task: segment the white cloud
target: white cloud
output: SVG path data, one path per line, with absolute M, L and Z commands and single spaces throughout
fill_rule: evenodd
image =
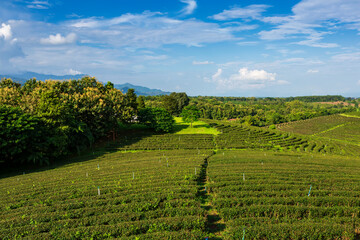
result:
M 306 72 L 309 73 L 317 73 L 320 71 L 316 69 L 310 69 Z
M 321 48 L 328 48 L 339 47 L 339 45 L 335 43 L 323 43 L 321 42 L 326 35 L 334 33 L 322 30 L 331 28 L 335 30 L 339 28 L 355 29 L 360 30 L 357 26 L 360 26 L 360 5 L 358 0 L 330 0 L 326 1 L 322 0 L 303 0 L 292 8 L 293 15 L 281 17 L 266 17 L 262 19 L 262 21 L 274 24 L 278 24 L 274 29 L 267 31 L 261 31 L 259 34 L 261 39 L 272 40 L 284 39 L 305 38 L 305 40 L 296 42 L 296 44 Z
M 75 33 L 71 33 L 64 37 L 60 34 L 59 33 L 55 35 L 51 35 L 47 38 L 43 38 L 39 41 L 43 44 L 59 45 L 63 44 L 74 43 L 76 40 L 76 35 Z
M 248 18 L 253 19 L 258 19 L 261 17 L 261 13 L 265 11 L 266 11 L 266 9 L 270 7 L 269 5 L 257 4 L 253 4 L 255 5 L 250 5 L 243 8 L 238 7 L 234 7 L 229 10 L 224 10 L 223 12 L 216 14 L 211 17 L 212 18 L 216 20 L 223 21 L 234 19 L 244 19 Z
M 29 8 L 38 9 L 47 9 L 51 6 L 50 5 L 48 1 L 44 1 L 35 0 L 28 2 L 28 3 L 27 7 Z
M 182 13 L 185 15 L 189 15 L 192 14 L 197 7 L 197 2 L 194 0 L 181 0 L 179 1 L 188 5 L 182 9 L 181 12 Z
M 216 73 L 212 75 L 211 80 L 205 79 L 209 82 L 215 82 L 218 86 L 218 88 L 230 90 L 237 89 L 258 89 L 273 85 L 281 85 L 288 84 L 288 82 L 284 80 L 276 80 L 276 73 L 271 73 L 264 70 L 250 70 L 247 68 L 241 68 L 237 73 L 227 76 L 223 76 L 223 69 L 219 68 Z
M 0 71 L 5 72 L 12 71 L 14 68 L 10 62 L 11 62 L 11 60 L 17 57 L 23 57 L 24 55 L 23 51 L 19 44 L 18 43 L 17 39 L 12 37 L 12 28 L 10 24 L 8 24 L 2 23 L 0 29 Z
M 212 75 L 212 79 L 216 81 L 220 79 L 220 77 L 222 74 L 222 70 L 220 67 L 214 75 Z
M 78 75 L 83 73 L 81 72 L 76 70 L 70 69 L 67 71 L 68 74 L 73 75 Z
M 2 24 L 0 30 L 0 37 L 4 38 L 5 40 L 9 40 L 12 36 L 11 26 L 7 24 L 3 23 Z
M 360 85 L 360 80 L 358 80 L 357 85 Z
M 192 64 L 195 65 L 205 65 L 212 64 L 215 62 L 207 61 L 193 61 Z
M 145 60 L 151 60 L 149 61 L 154 60 L 164 60 L 168 58 L 168 56 L 166 55 L 147 55 L 140 57 Z
M 231 29 L 223 28 L 215 23 L 209 23 L 194 19 L 179 20 L 167 17 L 159 13 L 145 12 L 141 14 L 124 14 L 118 17 L 110 19 L 101 19 L 91 18 L 74 20 L 67 22 L 69 28 L 76 28 L 76 32 L 82 40 L 91 41 L 93 43 L 99 43 L 112 46 L 121 47 L 145 48 L 149 47 L 153 48 L 168 44 L 180 44 L 190 46 L 202 46 L 202 44 L 234 40 L 235 38 Z
M 336 62 L 343 62 L 352 61 L 356 61 L 360 60 L 360 52 L 356 52 L 352 53 L 347 53 L 335 55 L 332 57 L 332 61 L 333 60 Z

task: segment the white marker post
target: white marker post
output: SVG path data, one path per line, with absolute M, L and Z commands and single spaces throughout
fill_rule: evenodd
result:
M 100 187 L 98 187 L 98 194 L 100 197 Z
M 195 166 L 195 176 L 197 174 L 197 170 Z
M 243 181 L 245 181 L 245 174 L 243 172 Z
M 133 171 L 133 181 L 135 178 L 134 172 Z
M 100 170 L 99 163 L 97 166 L 97 170 Z

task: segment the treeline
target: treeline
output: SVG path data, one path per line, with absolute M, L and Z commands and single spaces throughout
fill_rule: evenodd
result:
M 291 100 L 293 98 L 257 98 L 253 97 L 249 98 L 241 97 L 206 97 L 200 96 L 198 97 L 191 97 L 189 104 L 196 106 L 200 113 L 200 118 L 220 120 L 227 120 L 231 119 L 247 125 L 256 126 L 267 126 L 287 122 L 308 119 L 316 117 L 352 111 L 354 111 L 356 107 L 340 105 L 331 105 L 317 104 L 318 101 L 333 101 L 340 100 L 343 96 L 319 96 L 299 97 L 299 98 L 307 101 L 300 101 L 299 99 Z M 152 106 L 162 106 L 167 107 L 172 105 L 167 102 L 167 97 L 161 96 L 154 96 L 150 97 L 145 97 L 146 104 Z
M 0 84 L 0 161 L 11 164 L 28 162 L 38 164 L 48 163 L 71 153 L 79 153 L 90 146 L 98 140 L 110 134 L 114 135 L 120 129 L 133 123 L 142 123 L 157 131 L 171 131 L 174 123 L 172 115 L 163 108 L 145 108 L 143 98 L 137 98 L 133 89 L 129 89 L 126 94 L 114 88 L 113 83 L 104 84 L 91 77 L 85 77 L 78 80 L 61 81 L 49 80 L 44 82 L 30 79 L 23 85 L 14 82 L 10 79 L 1 79 Z
M 354 99 L 350 98 L 346 98 L 340 95 L 324 95 L 320 96 L 306 96 L 288 97 L 284 98 L 272 97 L 262 97 L 258 98 L 254 97 L 218 97 L 214 96 L 204 97 L 200 96 L 196 98 L 203 99 L 211 99 L 216 101 L 227 102 L 240 103 L 245 105 L 265 102 L 269 104 L 269 103 L 288 102 L 292 101 L 297 100 L 304 102 L 328 102 L 347 101 L 351 101 Z
M 244 124 L 254 126 L 267 126 L 286 122 L 295 121 L 313 118 L 318 116 L 322 116 L 346 112 L 355 110 L 355 107 L 339 105 L 324 105 L 304 102 L 297 100 L 288 102 L 283 99 L 278 99 L 277 101 L 262 99 L 260 101 L 245 105 L 237 103 L 216 101 L 212 98 L 195 98 L 197 97 L 191 99 L 191 104 L 195 104 L 200 111 L 202 118 L 224 120 L 232 119 Z

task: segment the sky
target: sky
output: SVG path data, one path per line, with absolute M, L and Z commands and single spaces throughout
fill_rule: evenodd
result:
M 8 74 L 28 71 L 40 73 L 60 75 L 81 73 L 91 75 L 103 82 L 126 83 L 169 91 L 184 92 L 192 96 L 235 96 L 276 97 L 339 94 L 345 96 L 360 97 L 360 0 L 156 0 L 0 0 L 0 74 Z

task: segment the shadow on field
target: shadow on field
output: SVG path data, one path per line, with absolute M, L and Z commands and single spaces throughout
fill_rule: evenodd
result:
M 19 163 L 15 164 L 7 164 L 0 160 L 0 179 L 25 174 L 45 171 L 57 168 L 71 163 L 88 161 L 99 157 L 108 153 L 111 153 L 119 151 L 119 148 L 122 148 L 140 141 L 146 137 L 150 137 L 156 135 L 162 135 L 162 133 L 157 133 L 149 129 L 142 128 L 140 129 L 131 129 L 126 131 L 122 131 L 118 132 L 115 141 L 113 140 L 113 136 L 112 134 L 99 140 L 91 147 L 83 151 L 80 155 L 76 154 L 71 154 L 61 158 L 47 165 L 40 166 L 31 164 L 32 163 L 22 164 Z

